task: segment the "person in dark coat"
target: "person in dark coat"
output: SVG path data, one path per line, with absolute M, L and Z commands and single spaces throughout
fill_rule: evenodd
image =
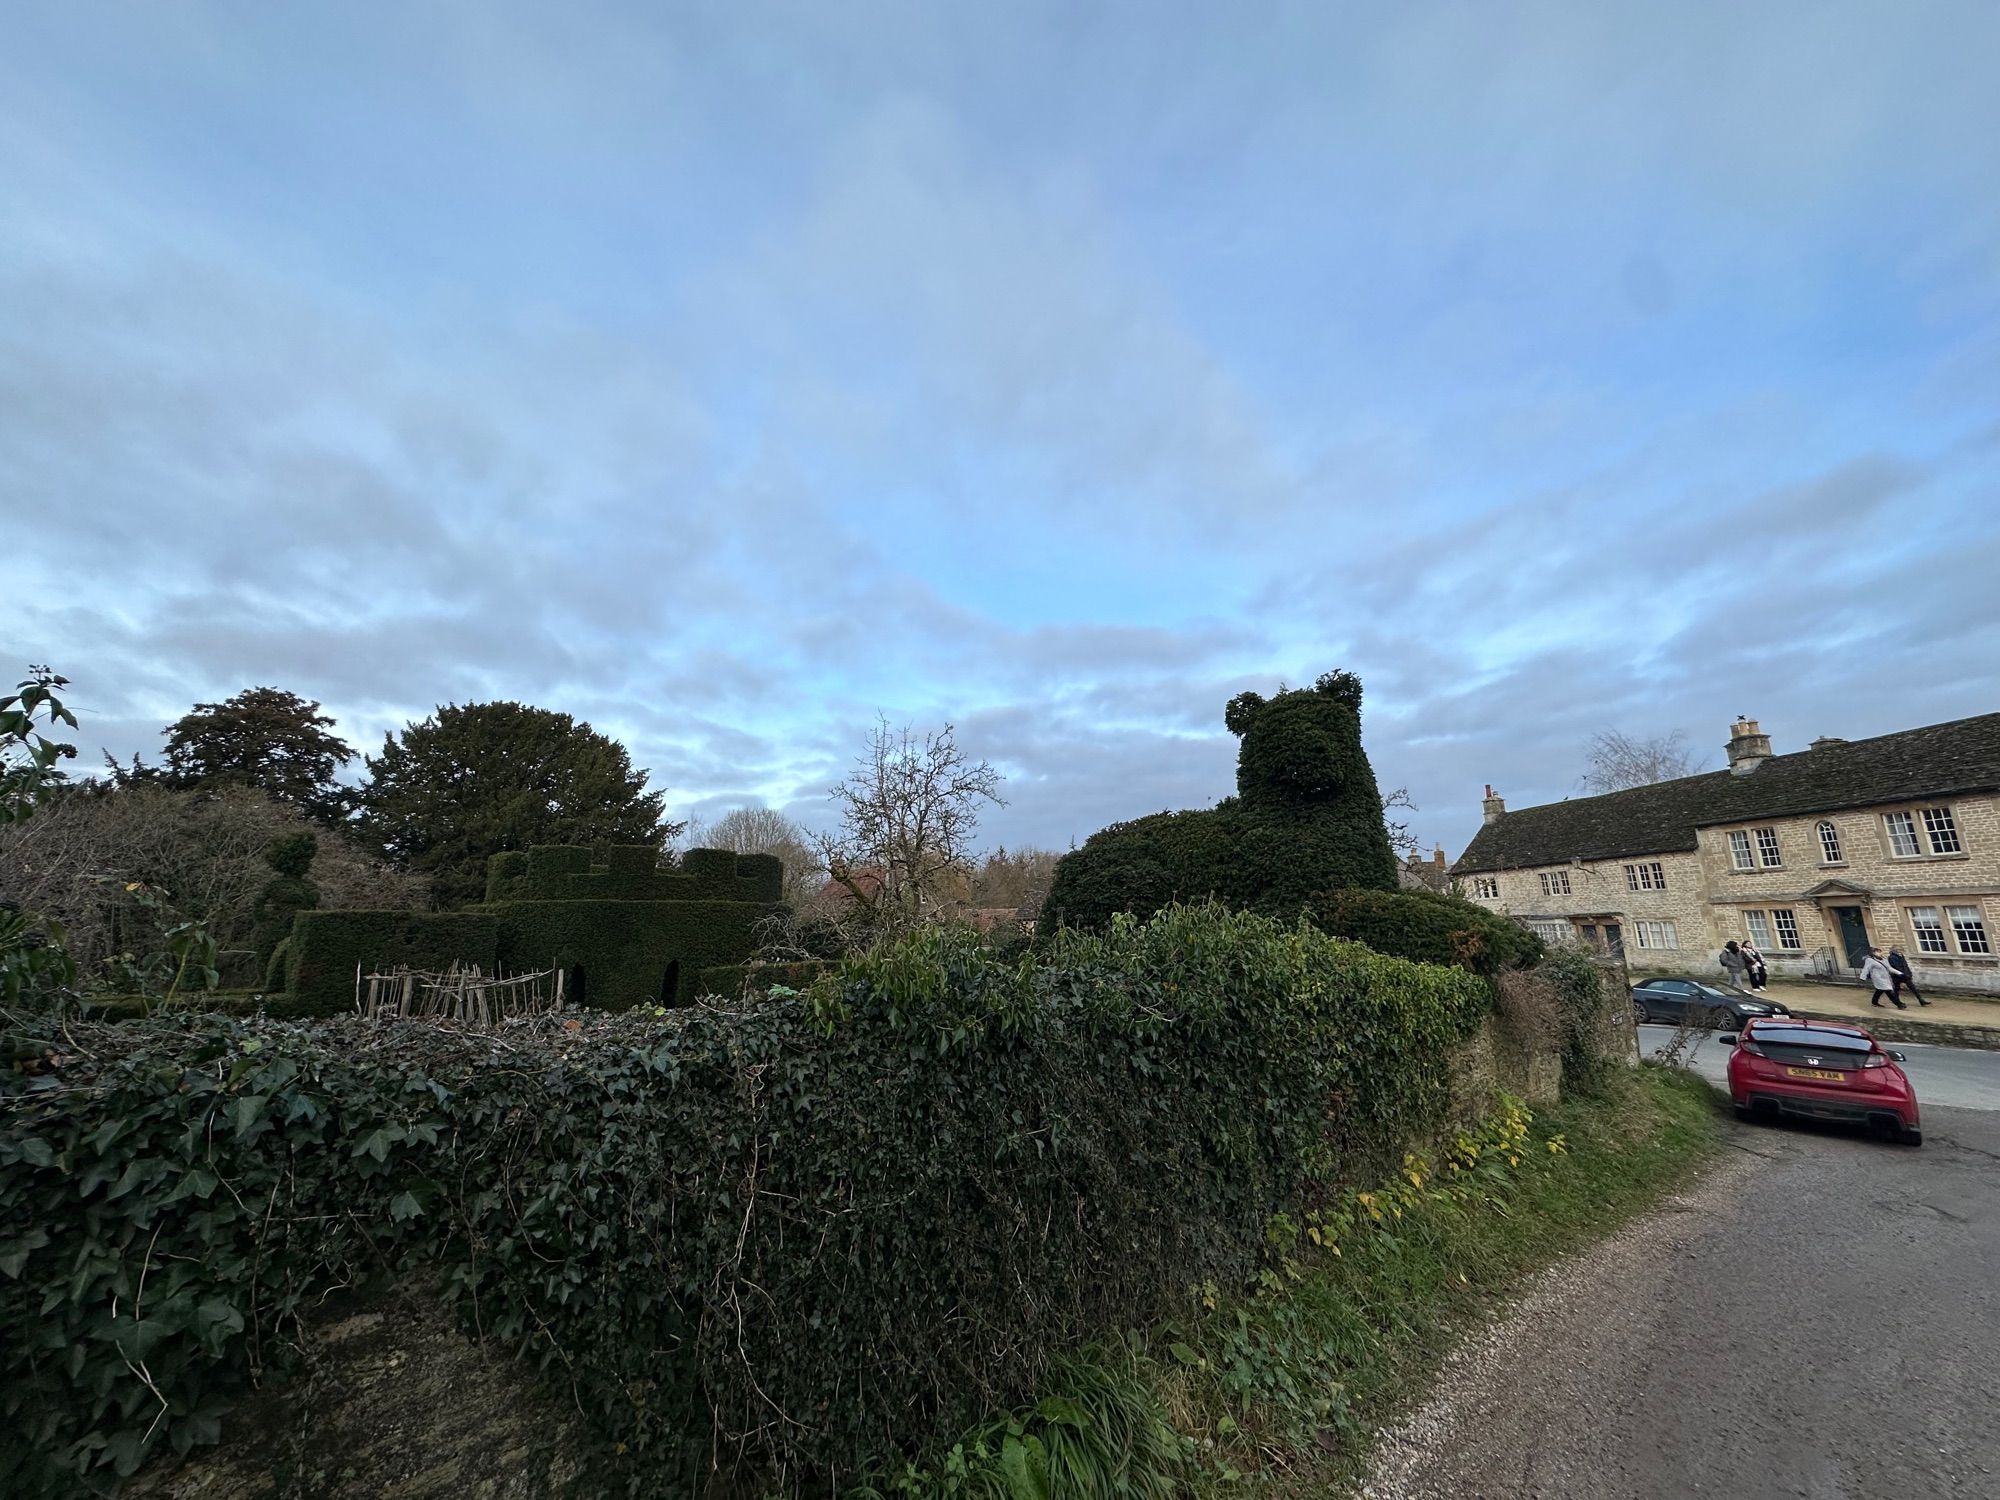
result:
M 1906 988 L 1922 1007 L 1930 1003 L 1922 997 L 1916 986 L 1911 966 L 1899 947 L 1892 946 L 1888 952 L 1887 962 L 1894 975 L 1897 996 Z
M 1746 939 L 1741 942 L 1739 950 L 1745 962 L 1747 980 L 1752 994 L 1763 993 L 1768 977 L 1768 970 L 1761 953 L 1751 941 Z

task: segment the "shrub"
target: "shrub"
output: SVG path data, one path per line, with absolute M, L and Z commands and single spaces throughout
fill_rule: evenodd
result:
M 1453 895 L 1417 890 L 1382 891 L 1357 887 L 1321 892 L 1313 898 L 1308 912 L 1314 923 L 1332 935 L 1358 941 L 1382 953 L 1421 962 L 1454 964 L 1491 977 L 1505 970 L 1530 967 L 1542 959 L 1543 942 L 1522 925 Z
M 1226 705 L 1225 723 L 1240 739 L 1236 795 L 1211 810 L 1163 813 L 1107 827 L 1060 860 L 1041 914 L 1042 929 L 1065 926 L 1101 931 L 1115 913 L 1149 914 L 1171 903 L 1214 898 L 1234 907 L 1289 918 L 1303 910 L 1313 892 L 1351 885 L 1393 890 L 1397 871 L 1382 819 L 1381 799 L 1360 736 L 1360 683 L 1348 672 L 1323 675 L 1313 688 L 1281 692 L 1271 699 L 1245 692 Z
M 1552 984 L 1557 996 L 1564 1093 L 1590 1095 L 1603 1092 L 1618 1065 L 1616 1049 L 1607 1045 L 1607 1034 L 1619 1025 L 1629 1000 L 1619 985 L 1609 982 L 1590 951 L 1575 944 L 1551 946 L 1538 972 Z
M 1204 907 L 1056 939 L 1046 962 L 999 963 L 966 931 L 925 931 L 817 981 L 810 995 L 725 1009 L 573 1016 L 489 1034 L 200 1014 L 46 1034 L 30 1071 L 0 1082 L 0 1320 L 20 1332 L 0 1352 L 0 1465 L 24 1474 L 27 1494 L 73 1493 L 78 1474 L 131 1470 L 152 1447 L 210 1441 L 227 1402 L 262 1365 L 283 1365 L 301 1322 L 330 1290 L 381 1275 L 421 1276 L 453 1297 L 469 1324 L 564 1381 L 601 1439 L 602 1482 L 633 1493 L 682 1494 L 733 1462 L 773 1486 L 825 1485 L 1025 1398 L 1062 1351 L 1182 1308 L 1203 1281 L 1243 1284 L 1258 1267 L 1271 1214 L 1375 1174 L 1447 1114 L 1452 1051 L 1484 1014 L 1487 987 L 1468 973 L 1389 959 L 1310 929 Z

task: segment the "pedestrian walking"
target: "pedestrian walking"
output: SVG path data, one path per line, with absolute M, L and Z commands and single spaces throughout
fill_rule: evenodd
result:
M 1746 973 L 1752 993 L 1763 993 L 1768 977 L 1768 970 L 1760 951 L 1751 940 L 1746 939 L 1741 942 L 1739 950 L 1745 961 Z
M 1885 962 L 1880 948 L 1871 948 L 1861 967 L 1861 978 L 1872 987 L 1871 1006 L 1880 1007 L 1886 997 L 1897 1009 L 1908 1009 L 1896 994 L 1896 978 L 1894 970 Z
M 1748 965 L 1736 940 L 1729 940 L 1720 955 L 1720 961 L 1727 974 L 1729 983 L 1736 988 L 1743 988 Z
M 1893 946 L 1888 950 L 1887 963 L 1894 974 L 1897 993 L 1907 989 L 1921 1006 L 1927 1007 L 1929 1003 L 1918 991 L 1911 966 L 1899 947 Z

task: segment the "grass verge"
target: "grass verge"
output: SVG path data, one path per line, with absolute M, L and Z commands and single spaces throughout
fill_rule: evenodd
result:
M 1602 1096 L 1533 1114 L 1513 1103 L 1430 1158 L 1408 1158 L 1397 1180 L 1270 1225 L 1271 1258 L 1255 1287 L 1239 1292 L 1196 1288 L 1202 1313 L 1185 1326 L 1140 1331 L 1064 1365 L 1034 1408 L 998 1416 L 961 1439 L 933 1463 L 860 1487 L 858 1496 L 971 1496 L 1026 1500 L 1234 1493 L 1325 1493 L 1355 1479 L 1372 1433 L 1429 1380 L 1455 1334 L 1539 1269 L 1650 1207 L 1689 1176 L 1720 1139 L 1715 1096 L 1705 1083 L 1684 1072 L 1649 1066 L 1621 1073 Z

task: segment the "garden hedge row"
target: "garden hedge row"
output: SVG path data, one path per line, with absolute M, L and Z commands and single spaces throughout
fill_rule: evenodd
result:
M 714 1488 L 717 1462 L 755 1488 L 819 1492 L 1025 1396 L 1064 1350 L 1186 1308 L 1201 1283 L 1239 1284 L 1257 1270 L 1272 1214 L 1378 1172 L 1449 1112 L 1452 1053 L 1487 1011 L 1489 986 L 1467 972 L 1388 959 L 1310 928 L 1207 907 L 1058 938 L 1042 961 L 998 962 L 968 932 L 930 932 L 818 979 L 809 995 L 714 1009 L 548 1018 L 495 1033 L 200 1014 L 14 1039 L 30 1061 L 0 1084 L 0 1465 L 23 1495 L 74 1494 L 79 1473 L 127 1472 L 151 1452 L 209 1441 L 255 1369 L 285 1366 L 296 1333 L 331 1289 L 385 1277 L 446 1289 L 471 1329 L 524 1353 L 594 1425 L 600 1492 L 673 1495 Z
M 1332 935 L 1360 942 L 1381 953 L 1427 963 L 1454 964 L 1490 977 L 1505 970 L 1532 967 L 1543 959 L 1544 943 L 1523 925 L 1456 896 L 1423 890 L 1383 891 L 1352 887 L 1318 893 L 1307 905 L 1307 915 L 1318 927 Z

